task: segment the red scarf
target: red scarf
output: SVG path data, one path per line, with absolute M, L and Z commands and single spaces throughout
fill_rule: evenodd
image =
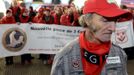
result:
M 109 42 L 104 43 L 102 44 L 98 44 L 91 42 L 86 39 L 85 40 L 84 33 L 84 32 L 80 34 L 79 38 L 81 51 L 82 57 L 82 62 L 83 68 L 85 75 L 100 75 L 103 67 L 105 63 L 106 59 L 106 54 L 107 56 L 110 48 L 111 43 Z

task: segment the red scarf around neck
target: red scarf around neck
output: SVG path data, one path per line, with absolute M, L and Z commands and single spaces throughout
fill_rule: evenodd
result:
M 106 56 L 108 55 L 110 48 L 111 43 L 110 42 L 102 43 L 104 44 L 99 44 L 91 42 L 85 38 L 84 33 L 84 32 L 80 34 L 79 38 L 81 51 L 82 61 L 83 68 L 85 75 L 100 75 L 101 72 L 106 60 Z

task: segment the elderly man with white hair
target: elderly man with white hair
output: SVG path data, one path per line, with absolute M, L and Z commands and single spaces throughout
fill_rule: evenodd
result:
M 87 0 L 83 8 L 83 14 L 80 18 L 79 20 L 84 29 L 84 31 L 80 33 L 79 37 L 75 39 L 75 40 L 68 44 L 55 56 L 52 68 L 51 75 L 128 75 L 127 72 L 126 63 L 127 57 L 124 51 L 119 46 L 112 44 L 111 39 L 112 32 L 114 32 L 116 23 L 121 17 L 122 16 L 126 15 L 125 17 L 131 16 L 131 14 L 130 13 L 119 8 L 116 4 L 112 3 L 108 0 Z

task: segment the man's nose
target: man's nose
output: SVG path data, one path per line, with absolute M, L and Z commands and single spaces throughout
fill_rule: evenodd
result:
M 110 25 L 109 30 L 113 31 L 114 32 L 116 28 L 115 22 L 110 22 L 109 25 Z

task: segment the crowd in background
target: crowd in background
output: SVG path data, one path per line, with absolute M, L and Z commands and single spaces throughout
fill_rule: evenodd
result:
M 10 8 L 6 10 L 6 15 L 1 18 L 0 20 L 0 24 L 13 24 L 17 23 L 17 25 L 20 25 L 22 23 L 31 23 L 29 24 L 36 23 L 43 23 L 44 25 L 47 24 L 51 25 L 52 24 L 58 25 L 73 26 L 80 26 L 78 22 L 78 19 L 81 14 L 82 14 L 80 9 L 79 11 L 72 2 L 70 5 L 56 5 L 52 7 L 51 5 L 51 7 L 45 6 L 46 5 L 40 7 L 38 11 L 34 10 L 32 6 L 31 6 L 28 8 L 27 9 L 24 3 L 19 4 L 15 2 L 13 2 Z M 45 54 L 39 54 L 39 59 L 41 59 L 44 63 L 45 64 L 51 64 L 53 59 L 53 56 L 55 55 Z M 31 56 L 31 54 L 24 54 L 22 55 L 21 56 L 21 63 L 24 64 L 30 64 L 33 62 L 31 61 L 34 57 Z M 6 57 L 6 65 L 10 65 L 14 63 L 13 58 L 13 56 L 8 56 L 10 57 Z
M 8 20 L 9 19 L 13 18 L 10 21 L 14 22 L 15 19 L 15 22 L 19 23 L 24 23 L 28 22 L 37 23 L 52 24 L 64 25 L 69 26 L 79 26 L 78 19 L 81 14 L 81 10 L 78 10 L 73 3 L 69 5 L 57 5 L 49 7 L 44 5 L 45 6 L 41 6 L 37 11 L 33 9 L 33 7 L 31 6 L 27 9 L 24 3 L 21 3 L 19 6 L 17 3 L 13 3 L 9 9 L 7 9 L 6 16 L 3 17 L 0 21 L 1 24 L 9 23 Z
M 51 25 L 52 24 L 58 25 L 71 26 L 80 26 L 78 20 L 78 19 L 82 13 L 82 9 L 77 9 L 73 3 L 71 3 L 71 4 L 67 6 L 68 5 L 56 5 L 52 7 L 42 6 L 37 11 L 33 9 L 33 7 L 31 6 L 27 9 L 24 3 L 20 4 L 19 4 L 15 2 L 14 2 L 8 10 L 7 8 L 6 15 L 1 18 L 0 20 L 0 24 L 13 24 L 17 23 L 19 25 L 22 23 L 31 23 L 29 24 L 36 23 L 43 23 L 44 25 L 47 24 Z M 53 59 L 53 55 L 45 54 L 40 54 L 39 57 L 39 59 L 43 60 L 44 63 L 51 64 Z M 30 64 L 33 62 L 31 61 L 34 57 L 31 56 L 31 54 L 24 54 L 22 55 L 21 56 L 21 62 L 22 64 L 26 64 L 26 63 Z M 10 65 L 14 63 L 13 61 L 13 57 L 11 55 L 10 57 L 6 57 L 6 65 Z M 133 13 L 134 16 L 134 11 L 132 10 L 128 10 L 127 8 L 127 11 L 129 11 Z M 125 9 L 124 5 L 123 7 L 122 5 L 122 9 Z

